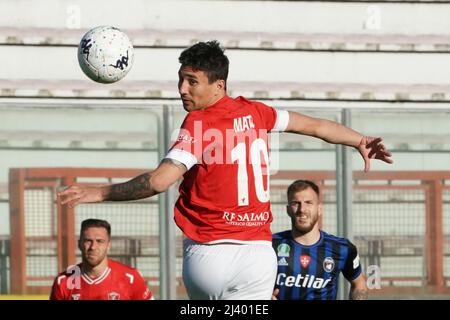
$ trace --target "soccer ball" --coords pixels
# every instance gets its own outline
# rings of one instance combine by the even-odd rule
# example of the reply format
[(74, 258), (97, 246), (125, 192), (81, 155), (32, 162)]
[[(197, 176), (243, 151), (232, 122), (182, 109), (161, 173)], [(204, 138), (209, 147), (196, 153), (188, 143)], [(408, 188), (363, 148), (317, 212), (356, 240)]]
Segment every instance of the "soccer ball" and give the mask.
[(134, 59), (134, 53), (133, 46), (127, 35), (117, 28), (109, 26), (99, 26), (88, 31), (82, 38), (78, 48), (78, 58), (79, 64), (83, 72), (91, 79), (97, 82), (104, 83), (112, 83), (121, 80), (131, 69)]

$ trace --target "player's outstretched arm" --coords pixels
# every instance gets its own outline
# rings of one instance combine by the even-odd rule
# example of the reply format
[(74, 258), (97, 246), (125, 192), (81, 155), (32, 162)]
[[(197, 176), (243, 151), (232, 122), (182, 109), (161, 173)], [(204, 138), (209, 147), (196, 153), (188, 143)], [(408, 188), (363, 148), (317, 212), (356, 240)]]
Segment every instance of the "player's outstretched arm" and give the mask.
[(117, 184), (94, 186), (72, 186), (57, 194), (60, 200), (62, 205), (67, 205), (71, 207), (81, 203), (89, 203), (107, 201), (123, 201), (136, 200), (153, 196), (166, 190), (181, 177), (187, 170), (183, 164), (175, 160), (169, 159), (164, 159), (154, 171), (145, 173), (126, 182)]
[(385, 148), (381, 138), (367, 137), (355, 131), (336, 122), (311, 117), (295, 112), (289, 112), (289, 123), (286, 132), (288, 132), (307, 135), (319, 138), (329, 143), (346, 145), (356, 148), (361, 155), (365, 164), (363, 169), (367, 172), (370, 168), (370, 159), (377, 159), (389, 163), (393, 163), (390, 152)]

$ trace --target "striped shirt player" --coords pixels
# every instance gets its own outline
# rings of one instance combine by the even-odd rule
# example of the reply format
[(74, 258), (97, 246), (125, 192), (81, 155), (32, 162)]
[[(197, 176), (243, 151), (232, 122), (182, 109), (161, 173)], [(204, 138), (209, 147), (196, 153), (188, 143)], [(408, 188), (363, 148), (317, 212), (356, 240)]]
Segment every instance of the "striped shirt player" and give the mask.
[(100, 276), (94, 279), (90, 277), (82, 271), (82, 265), (81, 263), (68, 269), (57, 276), (54, 281), (50, 297), (51, 300), (153, 300), (153, 295), (142, 277), (136, 269), (129, 267), (114, 260), (108, 258), (108, 266)]
[(351, 285), (350, 294), (350, 299), (367, 299), (367, 288), (364, 276), (362, 272), (356, 247), (347, 239), (335, 237), (319, 229), (319, 220), (322, 215), (323, 208), (320, 198), (320, 189), (314, 182), (307, 180), (296, 180), (288, 187), (286, 211), (291, 220), (291, 230), (284, 231), (273, 235), (272, 243), (278, 258), (278, 269), (275, 287), (272, 299), (282, 299), (331, 300), (336, 299), (338, 287), (338, 279), (341, 272)]
[(273, 235), (273, 246), (277, 254), (278, 262), (278, 272), (276, 282), (276, 288), (279, 288), (278, 300), (335, 300), (337, 296), (339, 275), (341, 272), (348, 281), (352, 281), (360, 276), (362, 271), (356, 247), (347, 239), (334, 236), (327, 233), (321, 230), (319, 241), (312, 245), (303, 245), (295, 241), (292, 237), (291, 229)]

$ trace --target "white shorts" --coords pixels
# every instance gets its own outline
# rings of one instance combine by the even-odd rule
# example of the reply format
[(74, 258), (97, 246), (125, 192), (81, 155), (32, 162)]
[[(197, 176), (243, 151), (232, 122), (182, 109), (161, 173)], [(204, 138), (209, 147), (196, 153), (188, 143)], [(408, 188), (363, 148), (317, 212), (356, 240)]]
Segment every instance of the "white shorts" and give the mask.
[(259, 243), (239, 244), (224, 243), (214, 244), (201, 244), (186, 238), (184, 242), (183, 265), (183, 280), (190, 299), (203, 300), (270, 300), (274, 288), (277, 271), (277, 260), (276, 255), (270, 243), (264, 244)]

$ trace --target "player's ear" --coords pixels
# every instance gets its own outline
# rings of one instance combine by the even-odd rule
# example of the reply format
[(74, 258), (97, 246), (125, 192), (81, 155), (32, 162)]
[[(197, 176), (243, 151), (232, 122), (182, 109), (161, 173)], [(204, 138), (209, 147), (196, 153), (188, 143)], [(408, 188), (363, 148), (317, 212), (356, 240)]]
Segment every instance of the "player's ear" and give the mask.
[(323, 210), (323, 206), (322, 203), (319, 203), (318, 208), (318, 216), (321, 217), (322, 215)]
[(225, 90), (225, 80), (221, 79), (220, 79), (216, 81), (216, 88), (220, 91)]

